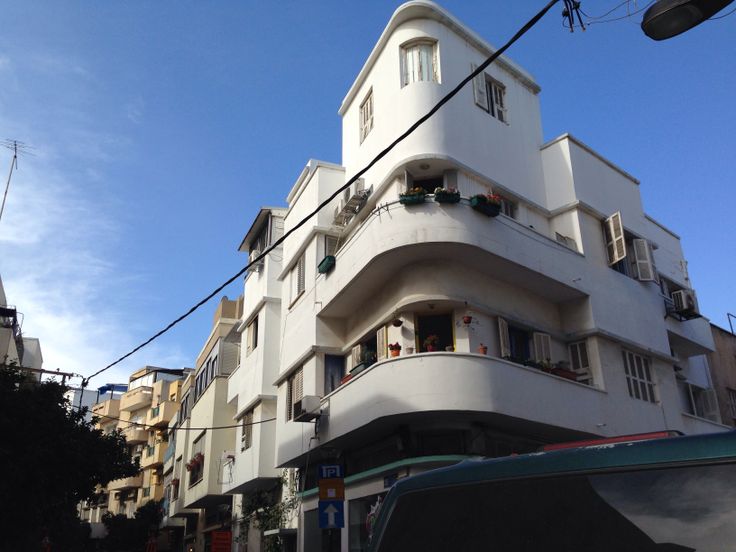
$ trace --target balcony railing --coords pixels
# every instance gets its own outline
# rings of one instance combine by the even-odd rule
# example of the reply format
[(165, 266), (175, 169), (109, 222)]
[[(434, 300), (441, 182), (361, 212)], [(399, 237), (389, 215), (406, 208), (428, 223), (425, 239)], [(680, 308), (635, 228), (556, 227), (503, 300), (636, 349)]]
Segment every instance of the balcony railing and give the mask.
[(120, 409), (130, 411), (139, 409), (151, 403), (152, 399), (152, 388), (142, 386), (124, 393), (120, 400)]
[(150, 409), (147, 414), (147, 419), (146, 421), (147, 425), (156, 426), (167, 426), (176, 413), (180, 404), (173, 401), (162, 401), (156, 406)]
[(157, 444), (153, 446), (147, 446), (141, 459), (141, 467), (146, 468), (163, 464), (165, 448), (162, 444)]
[(110, 400), (103, 401), (92, 406), (91, 411), (94, 416), (102, 417), (103, 424), (107, 420), (103, 417), (108, 417), (115, 418), (119, 416), (120, 406), (120, 400), (116, 399), (108, 399)]

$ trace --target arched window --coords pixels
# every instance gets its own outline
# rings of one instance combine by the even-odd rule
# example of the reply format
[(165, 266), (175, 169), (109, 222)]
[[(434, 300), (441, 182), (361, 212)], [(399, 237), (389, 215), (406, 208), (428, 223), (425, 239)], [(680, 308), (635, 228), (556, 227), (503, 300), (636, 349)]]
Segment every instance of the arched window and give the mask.
[(425, 39), (411, 41), (401, 46), (401, 52), (402, 87), (411, 83), (423, 81), (430, 82), (439, 82), (438, 53), (438, 45), (436, 41)]

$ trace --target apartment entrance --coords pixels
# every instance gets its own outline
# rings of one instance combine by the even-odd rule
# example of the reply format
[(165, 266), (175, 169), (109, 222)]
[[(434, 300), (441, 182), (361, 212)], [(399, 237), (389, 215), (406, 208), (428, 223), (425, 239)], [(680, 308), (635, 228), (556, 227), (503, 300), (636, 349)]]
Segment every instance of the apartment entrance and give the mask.
[(417, 351), (421, 352), (436, 351), (445, 351), (447, 347), (454, 346), (452, 318), (452, 314), (417, 315), (417, 328), (418, 334)]

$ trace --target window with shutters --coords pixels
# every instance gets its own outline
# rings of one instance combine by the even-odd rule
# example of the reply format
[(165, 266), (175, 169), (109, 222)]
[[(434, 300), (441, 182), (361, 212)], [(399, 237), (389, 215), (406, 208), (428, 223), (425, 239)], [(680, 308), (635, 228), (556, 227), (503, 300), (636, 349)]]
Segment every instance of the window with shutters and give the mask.
[(655, 394), (655, 383), (653, 379), (649, 359), (640, 355), (624, 349), (622, 353), (629, 395), (634, 398), (654, 403), (658, 401)]
[(360, 141), (362, 144), (363, 141), (373, 128), (373, 98), (372, 89), (371, 89), (361, 104), (360, 109)]
[(440, 82), (439, 73), (438, 44), (436, 41), (429, 39), (420, 39), (411, 41), (401, 46), (401, 59), (402, 87), (415, 82)]
[(683, 400), (683, 407), (685, 412), (694, 416), (710, 420), (719, 422), (717, 408), (717, 404), (714, 390), (706, 388), (684, 381), (677, 381), (680, 388), (680, 394)]
[(641, 281), (651, 281), (659, 284), (659, 276), (655, 264), (652, 244), (646, 239), (637, 238), (625, 230), (622, 223), (620, 212), (618, 212), (603, 221), (603, 229), (609, 266), (622, 274)]
[(736, 390), (731, 388), (726, 387), (727, 395), (727, 401), (730, 417), (734, 420), (736, 420)]
[(500, 317), (498, 319), (500, 351), (501, 357), (511, 361), (523, 364), (531, 360), (533, 355), (532, 346), (533, 333), (527, 330), (510, 324), (504, 319)]
[(571, 343), (569, 347), (571, 369), (579, 375), (577, 381), (581, 383), (592, 384), (592, 378), (590, 370), (590, 365), (587, 348), (587, 344), (584, 340), (579, 342)]
[(324, 240), (325, 256), (334, 256), (338, 249), (339, 241), (337, 237), (328, 235), (324, 235)]
[(339, 387), (345, 374), (345, 357), (341, 356), (326, 354), (324, 362), (324, 394), (327, 395)]
[(607, 255), (609, 266), (613, 266), (626, 259), (627, 253), (624, 231), (620, 212), (617, 212), (612, 215), (603, 221), (603, 225), (606, 247)]
[[(503, 84), (486, 73), (481, 73), (474, 78), (473, 86), (474, 98), (476, 105), (500, 121), (508, 124), (509, 122), (506, 100), (506, 89)], [(473, 63), (472, 70), (474, 71), (479, 67)]]
[(303, 252), (299, 259), (292, 269), (290, 278), (291, 278), (292, 295), (291, 299), (292, 303), (305, 291), (305, 255)]
[(534, 352), (534, 361), (541, 363), (547, 363), (551, 362), (551, 338), (549, 334), (538, 332), (533, 332), (532, 336)]
[(292, 420), (294, 415), (294, 405), (303, 398), (303, 368), (300, 367), (287, 379), (287, 390), (286, 405), (287, 409), (286, 416), (287, 421)]
[(246, 340), (247, 352), (248, 354), (257, 348), (258, 344), (258, 323), (259, 317), (257, 314), (253, 319), (248, 325), (246, 329)]
[(242, 421), (241, 448), (241, 452), (251, 448), (252, 444), (253, 420), (254, 414), (254, 410), (250, 410), (243, 416)]

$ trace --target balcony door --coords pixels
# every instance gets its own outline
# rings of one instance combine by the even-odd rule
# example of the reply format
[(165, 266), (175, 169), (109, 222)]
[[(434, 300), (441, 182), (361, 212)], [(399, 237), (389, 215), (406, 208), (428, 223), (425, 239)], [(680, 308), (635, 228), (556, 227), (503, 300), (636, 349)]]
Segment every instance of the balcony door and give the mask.
[[(417, 318), (417, 327), (418, 335), (417, 350), (420, 352), (427, 352), (433, 349), (437, 351), (445, 351), (446, 347), (454, 346), (453, 334), (452, 315), (448, 314), (419, 315)], [(434, 347), (428, 344), (428, 339), (431, 335), (437, 337)]]

